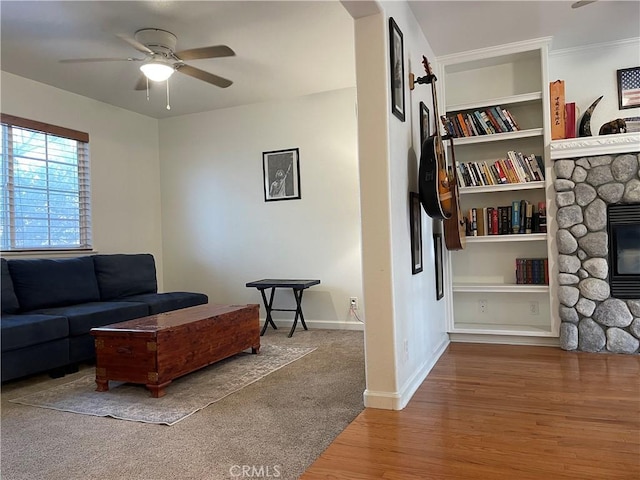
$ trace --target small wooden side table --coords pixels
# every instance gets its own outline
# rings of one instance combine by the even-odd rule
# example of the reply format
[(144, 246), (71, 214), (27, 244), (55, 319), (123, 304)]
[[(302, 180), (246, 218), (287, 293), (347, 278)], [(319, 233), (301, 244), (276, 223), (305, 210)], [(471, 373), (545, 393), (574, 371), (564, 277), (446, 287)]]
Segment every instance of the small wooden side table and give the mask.
[[(308, 330), (304, 320), (302, 308), (302, 298), (304, 290), (315, 285), (320, 284), (320, 280), (305, 280), (283, 279), (264, 279), (247, 283), (245, 287), (256, 287), (261, 293), (266, 311), (266, 319), (260, 334), (262, 336), (266, 331), (269, 324), (275, 329), (277, 328), (272, 318), (271, 311), (288, 311), (295, 312), (295, 316), (293, 324), (288, 336), (290, 339), (295, 331), (299, 318), (304, 329)], [(296, 303), (296, 309), (279, 309), (273, 308), (273, 304), (275, 292), (279, 288), (292, 288)], [(270, 295), (268, 300), (264, 290), (271, 289)]]

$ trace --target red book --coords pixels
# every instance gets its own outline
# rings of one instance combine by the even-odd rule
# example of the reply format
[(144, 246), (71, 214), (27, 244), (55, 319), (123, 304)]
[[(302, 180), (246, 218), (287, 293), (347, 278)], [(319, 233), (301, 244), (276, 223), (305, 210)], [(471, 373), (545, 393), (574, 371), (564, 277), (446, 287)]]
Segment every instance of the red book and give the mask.
[(565, 103), (565, 138), (576, 138), (576, 109), (575, 102)]
[(491, 213), (491, 234), (496, 235), (499, 233), (498, 228), (498, 209), (494, 207)]
[(508, 181), (506, 174), (499, 163), (496, 161), (494, 164), (499, 174), (500, 179), (501, 183), (507, 183)]

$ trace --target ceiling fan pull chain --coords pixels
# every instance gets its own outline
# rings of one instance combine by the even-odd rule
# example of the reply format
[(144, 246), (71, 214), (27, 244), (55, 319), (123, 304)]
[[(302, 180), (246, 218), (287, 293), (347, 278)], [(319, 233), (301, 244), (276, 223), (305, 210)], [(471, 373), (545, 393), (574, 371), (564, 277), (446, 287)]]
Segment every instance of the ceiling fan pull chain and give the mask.
[(167, 102), (166, 109), (169, 110), (171, 109), (169, 102), (169, 79), (166, 80), (166, 85), (167, 91), (166, 89)]
[(147, 101), (151, 100), (150, 99), (149, 92), (149, 81), (148, 77), (145, 76), (146, 82), (146, 91)]

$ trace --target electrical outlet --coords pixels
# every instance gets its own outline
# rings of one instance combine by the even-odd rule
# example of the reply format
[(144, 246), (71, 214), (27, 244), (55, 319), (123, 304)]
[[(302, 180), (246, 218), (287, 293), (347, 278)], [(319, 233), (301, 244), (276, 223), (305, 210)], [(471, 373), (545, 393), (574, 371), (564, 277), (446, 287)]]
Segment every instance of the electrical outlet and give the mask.
[(539, 315), (539, 302), (535, 301), (531, 301), (530, 303), (529, 301), (529, 311), (530, 315)]
[(358, 309), (358, 298), (356, 297), (350, 297), (350, 308), (356, 310)]
[(403, 342), (404, 358), (404, 359), (405, 364), (408, 360), (409, 356), (409, 349), (408, 340), (406, 339), (405, 338)]
[(486, 299), (482, 299), (478, 300), (478, 310), (480, 314), (487, 314), (488, 312), (488, 303)]

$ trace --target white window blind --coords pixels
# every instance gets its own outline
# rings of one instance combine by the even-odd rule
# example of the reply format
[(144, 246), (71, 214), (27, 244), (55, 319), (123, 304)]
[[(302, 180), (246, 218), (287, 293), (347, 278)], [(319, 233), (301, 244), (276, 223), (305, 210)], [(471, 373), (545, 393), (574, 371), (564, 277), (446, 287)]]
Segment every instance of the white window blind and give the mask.
[(3, 114), (0, 118), (1, 122), (0, 154), (1, 160), (0, 183), (2, 190), (0, 197), (0, 247), (3, 251), (91, 249), (90, 180), (88, 146), (88, 134)]

